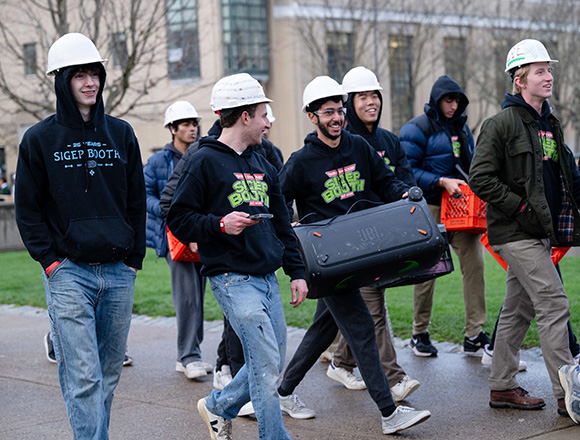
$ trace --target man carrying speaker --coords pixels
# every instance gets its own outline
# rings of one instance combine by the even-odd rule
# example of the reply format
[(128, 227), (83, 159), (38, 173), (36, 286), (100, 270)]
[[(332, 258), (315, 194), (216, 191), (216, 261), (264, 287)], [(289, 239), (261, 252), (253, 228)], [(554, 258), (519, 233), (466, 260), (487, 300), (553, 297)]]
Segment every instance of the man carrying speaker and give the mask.
[(263, 129), (270, 124), (267, 118), (266, 102), (270, 102), (259, 83), (246, 72), (223, 78), (215, 84), (212, 93), (212, 110), (219, 112), (222, 131), (218, 138), (208, 137), (200, 139), (199, 150), (184, 163), (167, 218), (167, 225), (182, 243), (196, 242), (203, 265), (202, 274), (208, 277), (213, 294), (242, 343), (246, 363), (221, 391), (215, 390), (207, 397), (199, 400), (197, 407), (213, 438), (231, 439), (231, 421), (251, 398), (257, 418), (260, 439), (291, 439), (282, 421), (279, 396), (276, 391), (286, 352), (286, 326), (276, 271), (281, 265), (291, 279), (292, 305), (297, 306), (303, 302), (307, 293), (304, 270), (276, 170), (262, 155), (254, 153), (251, 146), (260, 144)]
[[(398, 179), (368, 143), (362, 138), (344, 131), (346, 95), (339, 84), (330, 77), (320, 76), (311, 81), (305, 88), (303, 96), (303, 110), (317, 130), (306, 137), (304, 147), (291, 155), (280, 174), (283, 193), (288, 203), (295, 201), (301, 222), (308, 223), (368, 208), (368, 203), (354, 203), (363, 200), (387, 203), (406, 197), (409, 187)], [(429, 411), (420, 411), (402, 406), (396, 407), (380, 360), (375, 337), (373, 320), (358, 289), (319, 299), (313, 324), (307, 331), (288, 367), (278, 390), (283, 410), (295, 418), (314, 418), (314, 411), (305, 407), (294, 393), (295, 388), (333, 340), (339, 328), (351, 349), (369, 393), (381, 412), (382, 430), (384, 434), (392, 434), (424, 421), (431, 416)], [(287, 396), (292, 398), (292, 405), (283, 405), (288, 403)]]

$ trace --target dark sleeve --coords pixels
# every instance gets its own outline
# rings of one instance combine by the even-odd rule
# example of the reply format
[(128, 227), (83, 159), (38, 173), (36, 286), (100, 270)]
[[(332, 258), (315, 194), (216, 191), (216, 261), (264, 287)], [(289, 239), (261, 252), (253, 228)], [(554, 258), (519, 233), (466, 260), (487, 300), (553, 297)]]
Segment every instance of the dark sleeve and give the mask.
[(175, 190), (183, 169), (184, 164), (191, 155), (198, 150), (199, 143), (197, 142), (190, 146), (183, 155), (177, 165), (176, 165), (172, 174), (169, 178), (161, 194), (159, 206), (161, 213), (161, 217), (165, 220), (167, 220), (167, 216), (174, 196)]
[(207, 191), (207, 185), (215, 184), (215, 182), (208, 182), (204, 177), (202, 167), (194, 160), (185, 160), (183, 164), (183, 169), (176, 185), (175, 190), (167, 216), (167, 225), (176, 238), (183, 243), (199, 242), (206, 242), (212, 238), (222, 234), (219, 223), (221, 217), (213, 214), (202, 215), (202, 208), (205, 204), (205, 195)]
[(42, 158), (31, 154), (31, 147), (28, 143), (26, 134), (20, 146), (17, 165), (15, 188), (15, 202), (16, 220), (22, 240), (33, 259), (38, 261), (44, 269), (58, 259), (53, 238), (43, 215), (47, 201), (51, 198), (48, 178)]
[(408, 159), (405, 153), (405, 151), (402, 147), (398, 137), (393, 134), (390, 139), (393, 152), (393, 160), (395, 168), (395, 173), (397, 178), (409, 186), (416, 186), (416, 182), (414, 174)]
[(275, 150), (276, 147), (269, 141), (263, 138), (261, 148), (258, 152), (263, 154), (266, 158), (270, 164), (274, 166), (278, 172), (282, 169), (283, 163), (280, 157)]
[(294, 200), (296, 200), (296, 196), (294, 183), (294, 177), (296, 172), (295, 163), (295, 158), (292, 154), (289, 159), (283, 166), (279, 174), (279, 179), (281, 187), (281, 191), (284, 197), (286, 205), (290, 219), (292, 219), (294, 215), (293, 204)]
[(272, 181), (270, 187), (270, 210), (274, 215), (272, 222), (278, 238), (284, 245), (284, 252), (282, 264), (284, 271), (292, 280), (299, 279), (305, 279), (305, 268), (298, 249), (298, 242), (291, 226), (291, 217), (287, 208), (285, 198), (282, 192), (280, 182), (277, 175), (273, 175)]
[(146, 196), (142, 162), (139, 145), (137, 139), (133, 133), (133, 138), (128, 147), (127, 180), (127, 216), (135, 234), (135, 245), (132, 252), (125, 258), (125, 264), (136, 269), (141, 269), (146, 250)]

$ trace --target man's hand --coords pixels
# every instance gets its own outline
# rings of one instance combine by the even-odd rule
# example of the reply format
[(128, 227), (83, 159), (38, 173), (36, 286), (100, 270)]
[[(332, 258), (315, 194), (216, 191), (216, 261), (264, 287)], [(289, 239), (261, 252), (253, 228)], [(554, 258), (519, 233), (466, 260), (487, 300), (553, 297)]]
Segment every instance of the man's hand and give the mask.
[(198, 247), (197, 243), (194, 242), (190, 242), (188, 246), (191, 251), (191, 252), (196, 253), (198, 252)]
[(458, 185), (468, 185), (465, 181), (460, 179), (446, 178), (441, 178), (441, 186), (451, 195), (459, 197), (462, 195), (462, 192)]
[(249, 214), (244, 212), (233, 211), (227, 215), (223, 219), (224, 227), (226, 234), (233, 235), (237, 235), (241, 234), (246, 227), (251, 226), (257, 224), (260, 220), (255, 220), (249, 219)]
[(291, 287), (292, 299), (290, 303), (295, 308), (299, 306), (306, 298), (308, 291), (307, 285), (305, 279), (297, 279), (291, 281)]

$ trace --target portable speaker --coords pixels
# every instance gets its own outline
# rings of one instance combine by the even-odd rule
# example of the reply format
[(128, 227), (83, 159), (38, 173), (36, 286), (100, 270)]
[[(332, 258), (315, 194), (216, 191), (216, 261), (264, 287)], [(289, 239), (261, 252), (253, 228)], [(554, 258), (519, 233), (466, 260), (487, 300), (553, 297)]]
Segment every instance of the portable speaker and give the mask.
[(410, 198), (314, 223), (295, 226), (294, 231), (298, 239), (300, 251), (306, 267), (306, 276), (309, 289), (308, 298), (313, 299), (345, 292), (363, 286), (392, 281), (430, 269), (439, 262), (448, 245), (421, 195), (413, 197), (412, 191)]

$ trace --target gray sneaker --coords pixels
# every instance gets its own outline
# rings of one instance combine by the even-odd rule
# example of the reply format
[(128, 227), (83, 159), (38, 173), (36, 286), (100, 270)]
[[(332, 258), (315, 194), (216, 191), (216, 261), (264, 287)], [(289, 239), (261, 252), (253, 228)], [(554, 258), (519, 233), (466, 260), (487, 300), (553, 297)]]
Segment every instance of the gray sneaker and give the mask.
[(381, 417), (383, 434), (392, 434), (403, 430), (427, 420), (432, 414), (426, 410), (416, 410), (412, 408), (404, 406), (398, 406), (393, 414), (388, 417)]
[(297, 419), (307, 419), (315, 417), (315, 411), (306, 407), (296, 394), (292, 394), (288, 396), (279, 396), (281, 410), (286, 413), (291, 417)]
[(232, 424), (231, 420), (226, 419), (210, 412), (207, 408), (205, 402), (205, 398), (203, 398), (198, 401), (197, 406), (198, 411), (209, 429), (211, 440), (232, 440)]
[(576, 365), (565, 365), (560, 367), (558, 373), (560, 382), (565, 393), (565, 405), (568, 415), (575, 423), (580, 424), (580, 366)]

